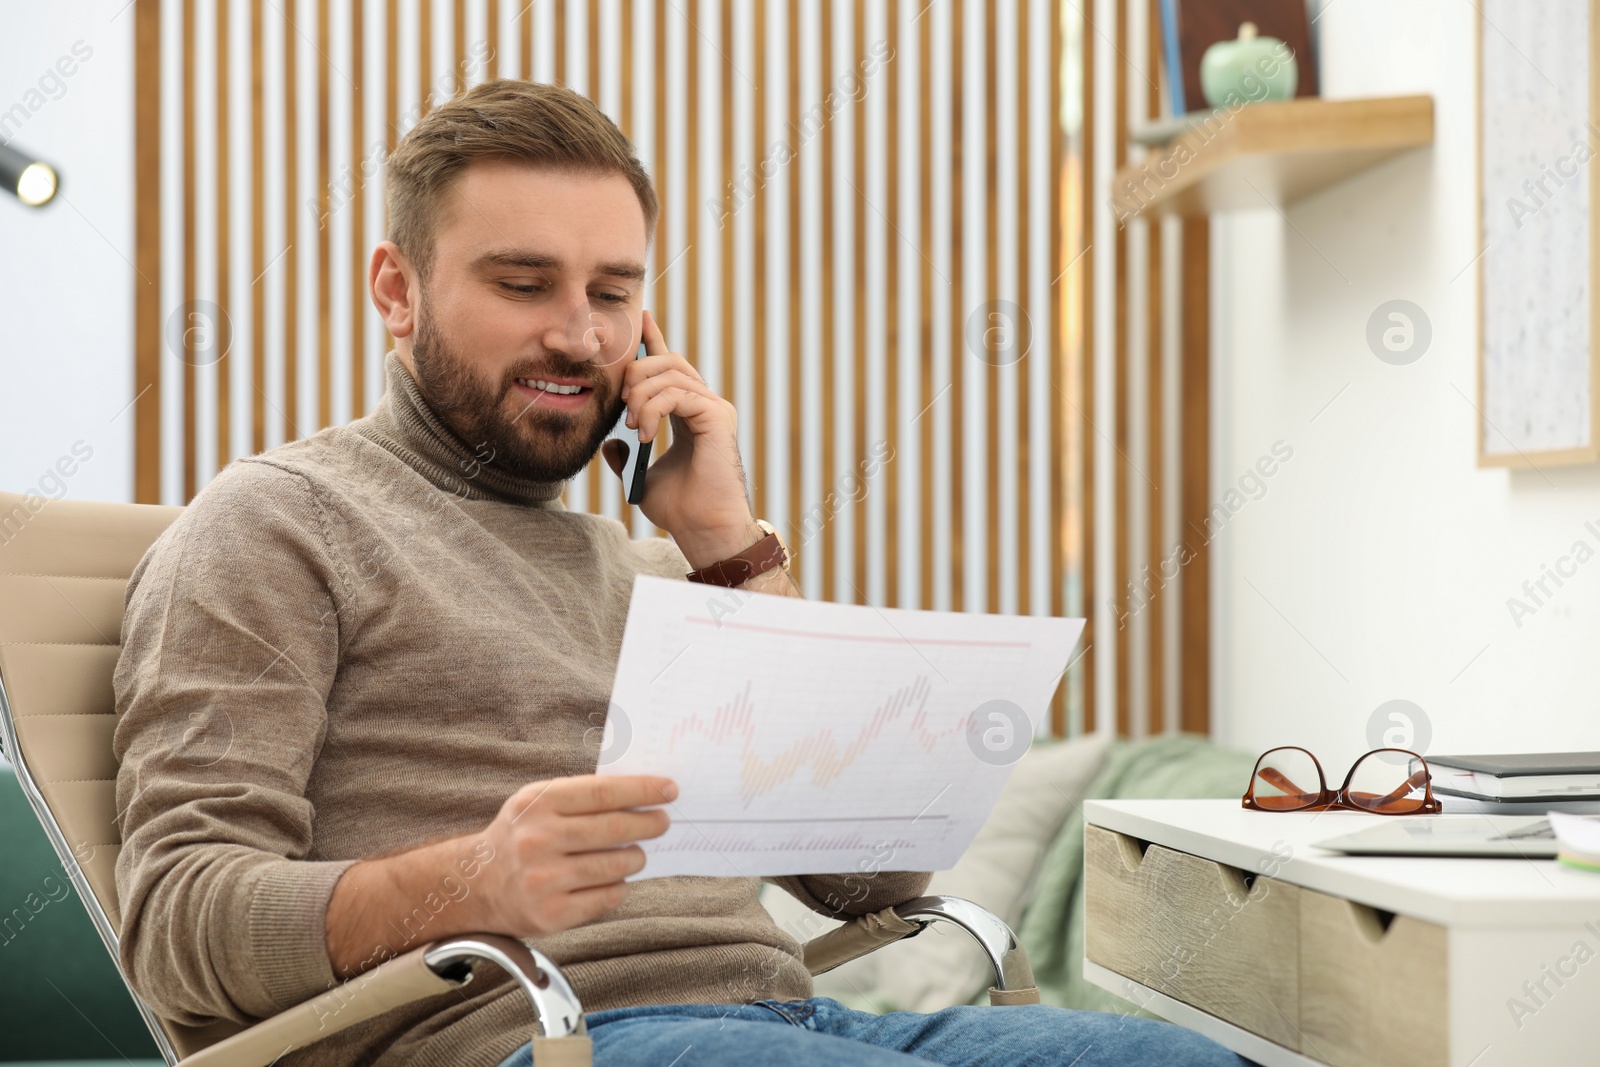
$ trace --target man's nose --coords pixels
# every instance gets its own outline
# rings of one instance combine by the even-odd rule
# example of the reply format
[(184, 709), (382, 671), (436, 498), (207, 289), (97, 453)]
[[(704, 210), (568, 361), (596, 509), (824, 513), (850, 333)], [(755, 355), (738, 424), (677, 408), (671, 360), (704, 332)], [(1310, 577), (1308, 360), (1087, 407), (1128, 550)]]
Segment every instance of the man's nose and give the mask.
[(614, 325), (593, 307), (586, 291), (581, 289), (561, 302), (560, 306), (550, 308), (556, 317), (546, 326), (542, 343), (547, 351), (559, 352), (573, 361), (592, 361), (599, 357), (609, 342)]

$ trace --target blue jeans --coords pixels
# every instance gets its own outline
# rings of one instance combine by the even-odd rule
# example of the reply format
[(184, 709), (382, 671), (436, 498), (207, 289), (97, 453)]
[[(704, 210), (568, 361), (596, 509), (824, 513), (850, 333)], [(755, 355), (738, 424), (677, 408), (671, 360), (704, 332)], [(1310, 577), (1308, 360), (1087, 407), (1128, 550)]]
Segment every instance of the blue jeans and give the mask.
[[(828, 997), (791, 1001), (766, 1000), (734, 1005), (661, 1005), (603, 1010), (585, 1016), (597, 1067), (692, 1064), (696, 1067), (744, 1067), (755, 1062), (767, 1067), (907, 1067), (933, 1062), (953, 1067), (1044, 1067), (1129, 1067), (1134, 1064), (1167, 1067), (1241, 1067), (1249, 1062), (1195, 1032), (1167, 1023), (1113, 1014), (1040, 1006), (955, 1006), (932, 1013), (896, 1012), (878, 1015), (853, 1010)], [(525, 1045), (500, 1064), (504, 1067), (531, 1067), (531, 1045)]]

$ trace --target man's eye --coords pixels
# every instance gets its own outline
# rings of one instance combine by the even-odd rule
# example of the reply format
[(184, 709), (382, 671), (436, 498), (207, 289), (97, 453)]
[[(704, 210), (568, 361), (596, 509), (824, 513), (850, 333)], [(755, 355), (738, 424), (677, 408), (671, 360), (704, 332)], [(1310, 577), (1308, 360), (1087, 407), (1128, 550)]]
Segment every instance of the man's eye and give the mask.
[(605, 302), (615, 305), (626, 304), (628, 297), (620, 295), (604, 293), (595, 294), (597, 298)]
[(508, 283), (501, 283), (501, 287), (504, 289), (526, 295), (539, 291), (539, 287), (531, 285), (516, 285)]

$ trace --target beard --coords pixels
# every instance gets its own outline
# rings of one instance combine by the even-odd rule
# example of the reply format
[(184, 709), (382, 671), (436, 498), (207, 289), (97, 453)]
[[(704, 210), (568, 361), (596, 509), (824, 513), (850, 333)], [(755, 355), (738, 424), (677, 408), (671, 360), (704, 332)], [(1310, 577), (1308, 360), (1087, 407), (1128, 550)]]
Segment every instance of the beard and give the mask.
[[(574, 477), (590, 463), (625, 411), (625, 402), (613, 395), (608, 379), (594, 377), (591, 364), (575, 363), (554, 355), (542, 365), (517, 366), (500, 382), (483, 382), (466, 359), (450, 347), (436, 329), (424, 296), (418, 311), (418, 324), (412, 352), (418, 388), (440, 421), (489, 467), (538, 482), (564, 482)], [(579, 379), (593, 388), (595, 394), (582, 410), (568, 413), (541, 405), (537, 399), (522, 400), (513, 380), (543, 377)], [(508, 395), (519, 402), (508, 403)]]

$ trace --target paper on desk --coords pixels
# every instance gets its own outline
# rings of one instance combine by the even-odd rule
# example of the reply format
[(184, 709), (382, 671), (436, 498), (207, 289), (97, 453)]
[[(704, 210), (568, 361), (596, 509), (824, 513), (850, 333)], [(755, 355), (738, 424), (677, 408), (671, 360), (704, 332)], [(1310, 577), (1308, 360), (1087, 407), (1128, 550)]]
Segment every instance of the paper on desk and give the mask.
[(1558, 857), (1565, 864), (1587, 870), (1600, 870), (1600, 820), (1556, 811), (1548, 811), (1547, 816), (1558, 841), (1559, 850)]
[(641, 575), (634, 586), (597, 773), (666, 775), (678, 782), (681, 795), (668, 806), (673, 825), (663, 837), (641, 843), (649, 859), (639, 878), (679, 875), (739, 876), (947, 869), (960, 857), (985, 820), (1018, 759), (1044, 723), (1046, 710), (1083, 628), (1083, 620), (892, 609), (823, 603)]

